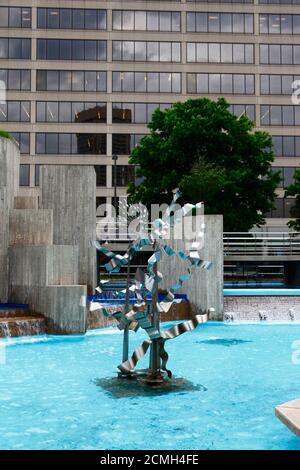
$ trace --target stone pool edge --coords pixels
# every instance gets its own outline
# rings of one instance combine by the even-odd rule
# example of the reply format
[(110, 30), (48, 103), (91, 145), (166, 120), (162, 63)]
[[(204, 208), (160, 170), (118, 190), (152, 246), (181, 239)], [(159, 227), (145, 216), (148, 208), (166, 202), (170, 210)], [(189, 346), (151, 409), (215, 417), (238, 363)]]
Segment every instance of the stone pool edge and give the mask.
[(300, 398), (282, 404), (275, 407), (275, 414), (278, 419), (292, 432), (298, 437), (300, 438)]

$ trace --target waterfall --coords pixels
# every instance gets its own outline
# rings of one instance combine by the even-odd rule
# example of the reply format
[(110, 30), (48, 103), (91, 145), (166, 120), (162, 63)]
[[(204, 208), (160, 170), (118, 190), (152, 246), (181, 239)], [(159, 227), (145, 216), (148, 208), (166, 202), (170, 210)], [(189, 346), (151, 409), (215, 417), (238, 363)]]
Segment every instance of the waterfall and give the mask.
[(224, 321), (231, 322), (235, 321), (234, 320), (235, 314), (234, 312), (226, 312), (224, 315)]
[(223, 320), (227, 322), (233, 322), (237, 321), (239, 322), (243, 321), (248, 322), (284, 322), (282, 323), (291, 322), (300, 322), (300, 311), (292, 308), (281, 311), (276, 310), (278, 309), (268, 310), (261, 310), (253, 308), (252, 310), (248, 309), (244, 311), (242, 309), (239, 311), (225, 311), (224, 313)]
[(266, 321), (268, 320), (268, 316), (266, 311), (263, 310), (258, 312), (258, 316), (260, 321)]
[(10, 337), (10, 333), (9, 324), (7, 321), (1, 321), (0, 324), (0, 337)]
[(29, 319), (24, 318), (20, 319), (17, 317), (13, 318), (9, 318), (9, 320), (0, 320), (0, 337), (7, 337), (28, 336), (35, 335), (44, 334), (46, 329), (45, 324), (45, 318), (27, 318)]

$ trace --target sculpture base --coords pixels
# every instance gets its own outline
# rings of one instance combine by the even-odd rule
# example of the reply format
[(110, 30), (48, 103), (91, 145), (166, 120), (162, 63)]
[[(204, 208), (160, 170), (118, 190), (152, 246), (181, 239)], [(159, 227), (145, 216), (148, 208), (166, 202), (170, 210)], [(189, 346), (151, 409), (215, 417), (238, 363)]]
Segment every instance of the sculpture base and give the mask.
[(163, 382), (152, 384), (147, 383), (148, 374), (144, 372), (131, 379), (125, 380), (120, 377), (95, 379), (95, 384), (113, 397), (116, 398), (125, 398), (143, 396), (150, 396), (163, 395), (169, 393), (185, 393), (197, 391), (205, 391), (208, 389), (202, 385), (195, 385), (191, 382), (183, 378), (178, 378), (174, 377), (170, 379), (167, 377), (163, 377)]
[(125, 373), (119, 372), (118, 375), (118, 379), (125, 380), (130, 380), (130, 381), (138, 379), (137, 378), (137, 374), (135, 372)]
[(165, 382), (168, 383), (162, 374), (155, 374), (157, 375), (148, 374), (146, 377), (140, 378), (141, 382), (143, 382), (148, 385), (153, 387), (158, 386), (159, 386), (165, 383)]

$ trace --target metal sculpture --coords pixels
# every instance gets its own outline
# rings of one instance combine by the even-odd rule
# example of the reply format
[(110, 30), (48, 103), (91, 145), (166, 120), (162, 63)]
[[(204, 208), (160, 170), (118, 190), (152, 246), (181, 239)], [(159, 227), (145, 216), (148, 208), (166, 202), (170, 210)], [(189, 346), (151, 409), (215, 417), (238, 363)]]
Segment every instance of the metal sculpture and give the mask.
[[(118, 367), (119, 371), (119, 377), (126, 378), (136, 377), (139, 371), (134, 369), (138, 362), (147, 352), (150, 347), (150, 358), (149, 367), (146, 372), (145, 382), (152, 385), (164, 383), (164, 375), (171, 379), (172, 373), (167, 367), (168, 355), (165, 349), (165, 342), (195, 328), (208, 320), (208, 313), (197, 315), (191, 320), (186, 321), (166, 330), (161, 330), (160, 319), (161, 315), (168, 312), (173, 305), (182, 301), (175, 298), (176, 292), (182, 287), (183, 283), (190, 280), (194, 269), (203, 269), (208, 270), (211, 266), (211, 262), (202, 260), (199, 255), (200, 241), (193, 242), (188, 253), (182, 250), (177, 252), (169, 245), (165, 243), (165, 238), (171, 227), (175, 227), (176, 223), (195, 209), (201, 208), (201, 203), (195, 205), (187, 204), (175, 212), (176, 202), (180, 196), (180, 192), (176, 190), (172, 202), (161, 219), (156, 219), (152, 224), (152, 230), (148, 233), (140, 236), (129, 244), (125, 255), (120, 255), (109, 250), (103, 245), (96, 241), (94, 246), (109, 259), (105, 266), (108, 274), (119, 272), (121, 268), (127, 266), (127, 281), (125, 290), (113, 292), (116, 298), (125, 294), (125, 306), (113, 312), (106, 305), (96, 301), (90, 304), (90, 311), (100, 310), (107, 317), (113, 317), (118, 323), (118, 328), (124, 331), (123, 344), (123, 357), (122, 362)], [(158, 270), (158, 264), (161, 260), (163, 255), (170, 257), (176, 257), (180, 260), (189, 262), (186, 273), (180, 276), (167, 292), (160, 302), (159, 297), (159, 285), (163, 277)], [(134, 282), (130, 284), (129, 273), (130, 263), (136, 253), (141, 251), (146, 247), (152, 248), (153, 254), (148, 260), (146, 271), (140, 269), (136, 271)], [(140, 328), (144, 329), (148, 337), (129, 359), (129, 330), (137, 331)], [(134, 292), (136, 300), (133, 305), (130, 305), (130, 292)], [(102, 281), (97, 289), (98, 292), (102, 292), (103, 284), (108, 281)], [(204, 233), (198, 233), (198, 241)], [(148, 302), (149, 293), (152, 301)]]

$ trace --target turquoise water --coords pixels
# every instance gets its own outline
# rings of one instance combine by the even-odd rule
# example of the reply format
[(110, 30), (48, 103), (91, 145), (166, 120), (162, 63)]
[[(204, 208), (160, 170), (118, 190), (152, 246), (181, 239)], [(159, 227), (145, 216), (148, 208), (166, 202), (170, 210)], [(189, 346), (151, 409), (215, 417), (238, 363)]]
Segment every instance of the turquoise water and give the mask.
[[(292, 363), (292, 343), (300, 338), (300, 324), (228, 324), (211, 322), (166, 344), (170, 357), (169, 366), (178, 377), (185, 377), (203, 388), (197, 391), (148, 397), (115, 398), (95, 384), (95, 379), (112, 376), (120, 359), (121, 337), (118, 330), (109, 329), (93, 331), (84, 337), (41, 337), (6, 341), (6, 365), (0, 365), (0, 449), (255, 449), (300, 449), (300, 441), (283, 426), (274, 415), (274, 406), (300, 396), (300, 366)], [(145, 336), (142, 331), (132, 335), (132, 346), (138, 346)]]

